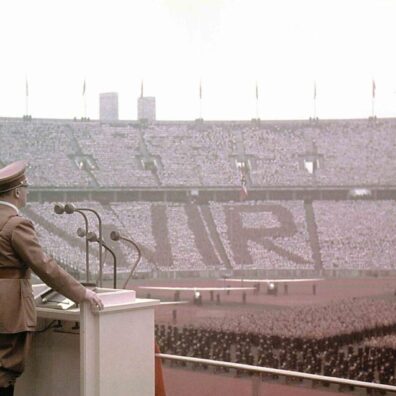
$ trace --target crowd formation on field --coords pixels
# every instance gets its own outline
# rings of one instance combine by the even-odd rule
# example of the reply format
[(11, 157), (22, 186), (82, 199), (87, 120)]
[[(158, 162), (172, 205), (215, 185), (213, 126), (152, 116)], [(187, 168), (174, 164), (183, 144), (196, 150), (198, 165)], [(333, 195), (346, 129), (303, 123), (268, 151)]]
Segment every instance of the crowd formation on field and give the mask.
[[(220, 319), (206, 319), (200, 323), (182, 327), (162, 324), (156, 325), (156, 336), (162, 352), (185, 356), (189, 356), (317, 374), (396, 385), (395, 374), (396, 353), (395, 344), (396, 320), (395, 305), (393, 301), (366, 298), (362, 299), (349, 299), (327, 305), (278, 310), (264, 314), (246, 314)], [(200, 365), (207, 370), (207, 365)]]

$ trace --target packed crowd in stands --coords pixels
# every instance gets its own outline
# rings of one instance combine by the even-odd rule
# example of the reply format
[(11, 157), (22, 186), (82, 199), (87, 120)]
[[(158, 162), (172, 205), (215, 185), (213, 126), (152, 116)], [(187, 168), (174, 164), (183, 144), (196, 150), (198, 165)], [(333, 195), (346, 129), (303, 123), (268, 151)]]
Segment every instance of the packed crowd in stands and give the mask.
[(93, 126), (84, 124), (74, 128), (75, 133), (81, 153), (95, 159), (95, 166), (90, 172), (95, 179), (99, 186), (116, 187), (133, 186), (156, 186), (157, 184), (151, 172), (143, 169), (140, 159), (140, 141), (139, 134), (131, 131), (130, 127), (119, 127), (115, 128), (105, 124)]
[[(126, 235), (130, 235), (143, 249), (143, 259), (137, 270), (150, 271), (155, 267), (165, 271), (186, 271), (206, 269), (226, 268), (220, 257), (219, 243), (223, 246), (233, 268), (311, 268), (309, 240), (305, 226), (303, 205), (302, 201), (272, 202), (258, 202), (254, 205), (237, 203), (231, 204), (211, 203), (209, 208), (216, 230), (210, 229), (211, 223), (203, 217), (203, 206), (180, 204), (137, 202), (118, 202), (106, 205), (90, 202), (76, 202), (77, 207), (88, 207), (96, 210), (101, 214), (106, 230), (115, 229)], [(74, 255), (77, 262), (84, 263), (82, 243), (76, 253), (76, 230), (83, 225), (80, 215), (55, 215), (52, 204), (31, 203), (27, 212), (38, 225), (38, 229), (43, 245), (57, 257), (64, 257), (67, 262), (72, 262)], [(123, 259), (130, 263), (133, 258), (129, 247), (121, 243), (120, 247)], [(250, 234), (263, 229), (262, 239), (254, 239)], [(293, 254), (306, 260), (307, 264), (295, 263)], [(244, 235), (245, 229), (247, 234), (245, 239), (244, 248), (241, 254), (240, 243)], [(225, 217), (231, 213), (231, 225), (226, 226)], [(96, 230), (95, 222), (91, 220), (90, 228)], [(275, 247), (266, 245), (266, 240), (272, 241)], [(213, 230), (218, 233), (219, 238), (213, 238)], [(233, 222), (239, 221), (239, 228), (233, 226)], [(104, 239), (112, 244), (105, 232)], [(248, 211), (255, 207), (254, 213)]]
[(206, 186), (239, 185), (239, 174), (236, 168), (235, 161), (231, 159), (237, 156), (235, 138), (232, 131), (220, 126), (206, 126), (198, 131), (186, 125), (154, 125), (144, 131), (143, 136), (149, 152), (161, 158), (163, 168), (157, 172), (163, 185), (178, 186), (190, 185), (197, 186)]
[(252, 201), (248, 203), (220, 203), (214, 202), (210, 203), (211, 212), (221, 239), (233, 267), (237, 269), (250, 268), (313, 269), (312, 255), (305, 217), (303, 201)]
[(246, 127), (243, 131), (243, 138), (246, 154), (255, 159), (255, 166), (251, 169), (250, 174), (252, 181), (254, 185), (295, 185), (297, 181), (299, 185), (313, 184), (313, 180), (312, 175), (301, 169), (301, 161), (304, 154), (307, 150), (307, 143), (305, 137), (306, 128), (293, 128), (293, 124), (283, 124), (281, 125), (272, 125), (261, 128)]
[[(85, 271), (85, 241), (77, 236), (77, 228), (86, 228), (83, 220), (79, 214), (67, 215), (68, 214), (58, 215), (54, 213), (54, 204), (44, 203), (42, 204), (31, 204), (25, 211), (25, 215), (33, 221), (39, 237), (41, 244), (46, 251), (69, 268), (76, 269), (80, 268), (81, 272)], [(90, 268), (92, 272), (97, 272), (98, 266), (98, 248), (96, 243), (89, 246), (90, 252)], [(94, 216), (88, 214), (89, 231), (95, 231), (98, 236), (97, 225), (97, 221)], [(106, 213), (104, 209), (100, 204), (91, 202), (87, 205), (82, 202), (80, 207), (89, 207), (102, 213)], [(113, 262), (109, 261), (105, 265), (105, 272), (109, 271)]]
[(1, 137), (0, 154), (0, 160), (4, 164), (23, 159), (29, 162), (29, 181), (32, 186), (40, 186), (86, 187), (95, 186), (88, 173), (79, 171), (76, 165), (70, 157), (70, 155), (78, 152), (78, 146), (71, 133), (70, 129), (67, 124), (60, 122), (28, 122), (14, 121), (0, 122), (0, 133)]
[[(396, 138), (394, 134), (395, 120), (385, 120), (378, 124), (358, 120), (354, 121), (324, 121), (314, 126), (296, 123), (274, 124), (257, 129), (251, 127), (244, 130), (245, 152), (257, 158), (258, 164), (251, 172), (251, 177), (254, 185), (352, 185), (356, 184), (379, 185), (385, 185), (394, 184), (394, 149), (396, 145)], [(305, 154), (314, 154), (319, 158), (319, 165), (314, 177), (307, 172), (302, 171), (303, 167), (301, 161)]]
[[(375, 123), (364, 120), (334, 121), (322, 121), (313, 125), (306, 121), (266, 122), (255, 126), (249, 122), (205, 122), (198, 127), (192, 122), (157, 122), (141, 129), (137, 122), (105, 124), (95, 121), (81, 123), (58, 120), (34, 120), (27, 122), (20, 120), (0, 119), (0, 130), (3, 144), (0, 148), (0, 162), (7, 163), (24, 157), (31, 163), (30, 177), (33, 186), (58, 187), (137, 187), (192, 186), (215, 187), (240, 185), (240, 175), (236, 160), (249, 162), (249, 184), (253, 186), (361, 185), (393, 185), (396, 165), (396, 136), (393, 132), (396, 123), (393, 119), (379, 120)], [(303, 166), (306, 155), (317, 158), (316, 172), (312, 174)], [(80, 167), (77, 158), (89, 158), (94, 166)], [(156, 164), (148, 169), (144, 164), (151, 161)]]
[(143, 260), (147, 260), (147, 256), (151, 257), (151, 261), (162, 270), (166, 271), (191, 270), (196, 270), (208, 268), (214, 268), (213, 263), (207, 262), (205, 263), (196, 246), (194, 236), (189, 226), (185, 206), (181, 204), (174, 204), (138, 202), (139, 203), (112, 203), (111, 206), (122, 224), (123, 229), (128, 230), (126, 234), (131, 234), (133, 239), (146, 248)]
[[(137, 270), (141, 272), (146, 272), (157, 269), (167, 271), (194, 270), (215, 268), (211, 262), (205, 263), (196, 246), (194, 236), (189, 226), (184, 204), (170, 206), (162, 203), (154, 204), (145, 202), (125, 203), (117, 202), (110, 205), (104, 205), (94, 202), (76, 202), (75, 206), (96, 209), (102, 218), (104, 233), (103, 238), (110, 247), (116, 250), (120, 272), (129, 268), (136, 258), (136, 252), (131, 246), (124, 242), (116, 243), (110, 240), (109, 235), (112, 230), (116, 230), (137, 242), (142, 250), (142, 259)], [(79, 267), (83, 270), (85, 263), (85, 246), (82, 239), (77, 236), (77, 229), (84, 226), (83, 220), (79, 214), (70, 215), (64, 214), (60, 216), (54, 213), (54, 205), (49, 203), (31, 203), (24, 213), (36, 223), (41, 243), (47, 251), (72, 267)], [(97, 244), (89, 245), (93, 256), (90, 260), (92, 270), (97, 269), (98, 263), (98, 253)], [(98, 233), (97, 221), (94, 216), (88, 214), (89, 222), (89, 229)], [(109, 256), (105, 269), (112, 272), (112, 260)]]
[[(93, 202), (76, 202), (77, 206), (95, 209), (101, 214), (105, 228), (104, 238), (111, 246), (115, 246), (120, 257), (119, 265), (126, 268), (134, 261), (135, 253), (126, 243), (114, 244), (109, 238), (110, 230), (116, 230), (132, 238), (142, 247), (143, 257), (137, 272), (162, 271), (194, 271), (232, 268), (237, 269), (313, 269), (312, 248), (303, 201), (256, 201), (241, 203), (224, 203), (212, 202), (208, 205), (183, 204), (179, 203), (116, 202), (105, 205)], [(395, 268), (396, 244), (396, 208), (392, 201), (314, 201), (313, 205), (317, 227), (321, 255), (324, 269), (384, 270)], [(83, 219), (78, 215), (55, 215), (52, 203), (30, 203), (25, 213), (36, 223), (44, 247), (53, 254), (75, 267), (84, 262), (84, 244), (77, 236), (76, 229), (83, 226)], [(96, 220), (91, 219), (90, 229), (97, 230)], [(98, 257), (92, 257), (93, 263)], [(97, 246), (92, 246), (94, 253)]]
[(394, 201), (314, 201), (313, 204), (323, 264), (324, 269), (339, 268), (370, 269), (394, 269), (396, 265), (396, 207)]
[(387, 343), (372, 342), (376, 339), (388, 340), (385, 336), (396, 332), (396, 314), (394, 302), (376, 299), (365, 298), (344, 300), (323, 306), (315, 306), (281, 310), (260, 314), (240, 314), (234, 317), (228, 316), (221, 319), (207, 319), (198, 325), (195, 320), (193, 325), (180, 327), (160, 325), (156, 325), (156, 336), (162, 352), (232, 362), (347, 378), (365, 381), (396, 385), (395, 376), (396, 350)]

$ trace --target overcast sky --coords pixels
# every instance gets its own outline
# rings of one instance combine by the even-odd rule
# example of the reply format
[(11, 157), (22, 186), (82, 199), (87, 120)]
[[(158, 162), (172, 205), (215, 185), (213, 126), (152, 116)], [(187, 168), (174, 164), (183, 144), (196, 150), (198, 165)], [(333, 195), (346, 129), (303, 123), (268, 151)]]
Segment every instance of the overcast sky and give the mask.
[(25, 75), (29, 86), (29, 112), (34, 117), (69, 118), (83, 116), (83, 82), (86, 78), (87, 115), (92, 119), (98, 118), (99, 92), (119, 92), (119, 119), (137, 119), (136, 101), (140, 93), (140, 83), (144, 79), (144, 95), (157, 97), (157, 120), (189, 120), (199, 117), (199, 81), (202, 80), (202, 118), (223, 120), (250, 119), (256, 116), (255, 83), (259, 88), (258, 112), (261, 119), (303, 119), (312, 116), (314, 81), (317, 85), (317, 115), (321, 118), (345, 118), (368, 117), (372, 110), (372, 79), (376, 84), (375, 113), (380, 117), (396, 116), (396, 0), (113, 0), (109, 1), (93, 0), (33, 0), (1, 0), (0, 5), (1, 60), (0, 65), (0, 116), (20, 116), (25, 113)]

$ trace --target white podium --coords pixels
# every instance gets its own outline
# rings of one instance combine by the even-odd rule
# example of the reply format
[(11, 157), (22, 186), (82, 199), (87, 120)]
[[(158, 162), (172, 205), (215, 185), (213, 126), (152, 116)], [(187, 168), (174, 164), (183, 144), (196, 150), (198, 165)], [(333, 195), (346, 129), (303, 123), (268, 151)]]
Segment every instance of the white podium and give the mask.
[(159, 305), (159, 300), (135, 299), (135, 291), (127, 290), (101, 289), (96, 289), (105, 305), (104, 311), (92, 312), (89, 306), (85, 303), (79, 308), (64, 310), (49, 308), (36, 308), (41, 328), (55, 320), (61, 327), (34, 334), (32, 347), (24, 374), (17, 382), (15, 396), (154, 396), (154, 306)]

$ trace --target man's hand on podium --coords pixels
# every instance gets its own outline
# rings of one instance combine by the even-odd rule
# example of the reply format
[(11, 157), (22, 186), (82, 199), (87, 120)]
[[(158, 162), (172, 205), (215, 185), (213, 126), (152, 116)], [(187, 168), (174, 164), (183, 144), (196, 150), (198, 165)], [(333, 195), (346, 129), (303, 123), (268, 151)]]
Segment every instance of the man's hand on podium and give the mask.
[(104, 307), (103, 303), (96, 293), (91, 290), (87, 288), (86, 291), (84, 301), (90, 302), (89, 303), (90, 305), (92, 310), (102, 310)]

